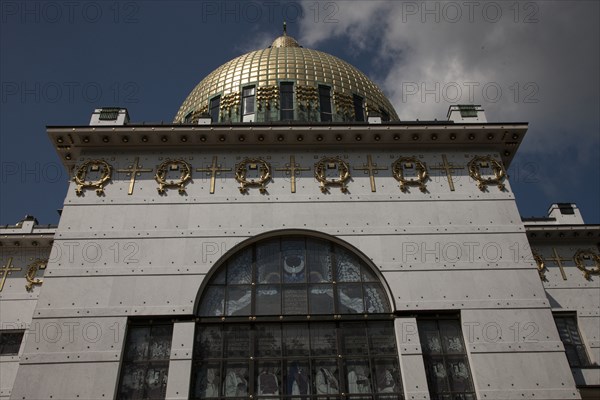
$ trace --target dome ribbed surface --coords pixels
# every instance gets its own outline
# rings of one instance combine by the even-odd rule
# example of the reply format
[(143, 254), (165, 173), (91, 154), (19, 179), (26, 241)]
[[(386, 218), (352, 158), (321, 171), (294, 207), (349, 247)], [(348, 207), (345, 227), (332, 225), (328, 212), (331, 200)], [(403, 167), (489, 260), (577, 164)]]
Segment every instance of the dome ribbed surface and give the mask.
[(182, 122), (191, 114), (207, 112), (209, 99), (218, 95), (223, 99), (227, 99), (225, 105), (229, 107), (229, 113), (236, 111), (243, 87), (254, 85), (258, 91), (257, 101), (261, 100), (260, 93), (271, 93), (275, 107), (279, 106), (276, 98), (280, 82), (294, 82), (295, 102), (301, 105), (314, 100), (315, 92), (319, 85), (326, 85), (331, 87), (333, 110), (334, 115), (344, 112), (346, 119), (348, 112), (353, 115), (352, 96), (357, 95), (364, 99), (365, 114), (371, 112), (385, 113), (393, 120), (398, 120), (396, 112), (381, 90), (367, 76), (350, 64), (332, 55), (315, 50), (300, 47), (297, 41), (289, 36), (284, 35), (275, 39), (271, 47), (246, 53), (222, 65), (208, 75), (196, 86), (182, 104), (175, 118), (175, 122)]

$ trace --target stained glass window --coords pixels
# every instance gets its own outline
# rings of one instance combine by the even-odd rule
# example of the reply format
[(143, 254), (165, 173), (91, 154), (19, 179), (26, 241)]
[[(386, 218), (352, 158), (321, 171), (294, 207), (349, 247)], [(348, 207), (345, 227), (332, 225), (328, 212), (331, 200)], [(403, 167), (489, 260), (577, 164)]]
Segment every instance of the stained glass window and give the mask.
[(342, 247), (321, 239), (292, 236), (262, 241), (240, 251), (232, 256), (211, 280), (204, 293), (200, 304), (199, 315), (203, 317), (242, 316), (267, 316), (321, 314), (378, 314), (389, 313), (390, 309), (385, 290), (370, 267), (355, 254)]
[(197, 323), (191, 393), (191, 399), (252, 397), (257, 398), (285, 398), (292, 396), (308, 399), (323, 396), (338, 398), (344, 393), (355, 399), (374, 399), (403, 399), (402, 388), (393, 325), (391, 321), (371, 321), (283, 323), (273, 322), (242, 324), (212, 323)]
[(585, 367), (590, 365), (590, 362), (579, 332), (576, 315), (570, 314), (555, 314), (554, 317), (561, 340), (563, 343), (568, 360), (571, 367)]
[(23, 329), (18, 331), (0, 331), (0, 355), (18, 355), (24, 333)]
[(172, 323), (154, 322), (135, 322), (129, 326), (125, 345), (123, 362), (117, 398), (124, 400), (151, 399), (165, 399), (166, 392), (173, 326)]
[(456, 319), (446, 318), (426, 319), (418, 319), (418, 326), (428, 382), (429, 389), (432, 400), (444, 400), (448, 399), (457, 400), (476, 400), (470, 369), (462, 336), (460, 321)]
[(403, 394), (393, 320), (387, 294), (375, 271), (353, 252), (328, 240), (302, 236), (285, 236), (257, 242), (235, 253), (215, 271), (204, 291), (198, 307), (198, 321), (196, 328), (190, 398), (197, 399), (213, 398), (226, 399), (248, 397), (263, 399), (285, 398), (302, 399), (334, 398), (369, 399), (403, 399)]

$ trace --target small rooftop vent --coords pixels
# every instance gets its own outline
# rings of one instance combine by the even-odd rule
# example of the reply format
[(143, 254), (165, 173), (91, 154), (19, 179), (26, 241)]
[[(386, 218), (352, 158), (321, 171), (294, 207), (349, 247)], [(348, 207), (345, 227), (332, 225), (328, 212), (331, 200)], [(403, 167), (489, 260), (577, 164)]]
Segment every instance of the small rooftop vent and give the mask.
[(382, 115), (376, 112), (370, 112), (367, 117), (367, 122), (370, 124), (381, 124), (382, 122)]
[(23, 223), (26, 222), (30, 221), (33, 222), (33, 225), (38, 225), (38, 222), (36, 218), (32, 215), (27, 214), (23, 219), (16, 224), (18, 226), (22, 226)]
[(550, 206), (548, 212), (548, 216), (556, 219), (556, 224), (584, 224), (584, 221), (580, 212), (576, 204), (570, 203), (555, 203)]
[(127, 108), (111, 107), (102, 107), (104, 108), (95, 109), (91, 117), (90, 124), (91, 126), (104, 125), (126, 125), (129, 121), (129, 116)]
[(458, 123), (486, 123), (487, 121), (484, 110), (480, 105), (451, 105), (448, 110), (447, 117), (448, 121), (452, 121)]

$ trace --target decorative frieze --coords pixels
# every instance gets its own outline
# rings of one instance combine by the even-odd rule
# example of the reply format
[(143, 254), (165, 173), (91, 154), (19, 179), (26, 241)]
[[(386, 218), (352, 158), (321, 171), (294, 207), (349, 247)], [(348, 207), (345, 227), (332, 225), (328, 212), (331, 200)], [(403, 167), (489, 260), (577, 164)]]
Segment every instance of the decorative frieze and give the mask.
[[(34, 285), (43, 285), (43, 280), (36, 277), (39, 270), (43, 270), (47, 267), (48, 259), (36, 259), (27, 266), (27, 271), (24, 277), (26, 281), (25, 289), (32, 292)], [(5, 283), (8, 276), (12, 275), (12, 273), (22, 271), (22, 268), (13, 266), (13, 257), (9, 257), (7, 261), (0, 268), (0, 293), (4, 288)]]
[(586, 280), (592, 280), (591, 276), (600, 275), (600, 254), (591, 249), (578, 249), (570, 258), (561, 256), (556, 247), (551, 247), (552, 255), (548, 257), (543, 257), (538, 249), (532, 249), (532, 255), (537, 265), (538, 273), (540, 274), (540, 278), (544, 281), (548, 280), (545, 273), (548, 269), (547, 266), (547, 262), (551, 262), (559, 268), (562, 279), (566, 280), (568, 279), (565, 270), (566, 265), (564, 263), (572, 261), (579, 270), (583, 272), (583, 275)]
[[(352, 168), (357, 171), (361, 171), (369, 177), (371, 192), (376, 192), (376, 175), (391, 168), (391, 176), (399, 182), (400, 191), (408, 193), (411, 186), (419, 188), (421, 192), (427, 193), (427, 183), (430, 179), (427, 165), (421, 160), (422, 156), (400, 156), (388, 166), (373, 162), (372, 154), (366, 154), (366, 162)], [(247, 193), (249, 188), (258, 187), (261, 193), (265, 193), (268, 182), (273, 179), (270, 163), (260, 158), (247, 158), (233, 168), (224, 166), (217, 162), (217, 156), (213, 156), (210, 166), (196, 168), (196, 172), (203, 172), (210, 177), (210, 194), (214, 194), (216, 177), (230, 172), (234, 172), (234, 178), (240, 185), (239, 189), (243, 193)], [(494, 185), (505, 191), (506, 172), (500, 162), (490, 156), (474, 156), (466, 167), (448, 162), (446, 155), (442, 154), (442, 162), (430, 169), (444, 171), (450, 191), (455, 191), (454, 180), (454, 172), (468, 167), (469, 175), (482, 191), (486, 191), (487, 186)], [(112, 177), (113, 166), (103, 159), (87, 160), (76, 168), (74, 177), (76, 194), (81, 197), (86, 189), (94, 189), (98, 195), (103, 195), (106, 187)], [(338, 156), (327, 156), (319, 160), (314, 166), (314, 176), (322, 192), (328, 192), (330, 186), (339, 186), (342, 193), (348, 193), (348, 186), (351, 179), (351, 164)], [(181, 159), (172, 160), (168, 159), (157, 166), (154, 178), (158, 184), (157, 191), (161, 194), (165, 194), (168, 188), (177, 188), (180, 194), (185, 194), (185, 187), (192, 182), (192, 167), (188, 162)], [(139, 162), (139, 157), (135, 157), (134, 161), (125, 168), (116, 171), (127, 175), (129, 179), (128, 196), (133, 194), (136, 180), (143, 173), (151, 173), (154, 168), (144, 168)], [(312, 170), (307, 166), (303, 166), (296, 162), (295, 158), (293, 154), (283, 168), (275, 168), (275, 171), (285, 172), (291, 182), (291, 193), (296, 193), (296, 183), (298, 172)], [(248, 178), (256, 168), (259, 173), (257, 178)], [(169, 173), (180, 173), (176, 179), (169, 178)], [(484, 170), (488, 168), (491, 172), (486, 174)], [(89, 177), (95, 173), (94, 179)]]

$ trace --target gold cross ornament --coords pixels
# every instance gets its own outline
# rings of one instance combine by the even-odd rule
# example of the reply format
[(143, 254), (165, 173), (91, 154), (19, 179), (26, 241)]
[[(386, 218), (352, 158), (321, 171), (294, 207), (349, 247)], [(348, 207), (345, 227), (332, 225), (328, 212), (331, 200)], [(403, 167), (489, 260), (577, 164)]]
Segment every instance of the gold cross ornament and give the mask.
[(442, 156), (443, 162), (437, 166), (431, 167), (431, 169), (436, 170), (441, 170), (445, 172), (449, 185), (451, 191), (455, 191), (455, 190), (452, 173), (454, 172), (454, 170), (464, 169), (464, 167), (457, 167), (450, 163), (448, 163), (447, 158), (445, 154), (442, 154)]
[(21, 271), (21, 268), (13, 268), (12, 266), (12, 262), (13, 258), (11, 257), (10, 257), (6, 265), (2, 266), (0, 269), (0, 273), (2, 273), (2, 277), (0, 281), (0, 292), (1, 292), (4, 286), (6, 278), (9, 275), (14, 271)]
[(372, 158), (370, 154), (367, 157), (367, 165), (363, 164), (363, 167), (354, 167), (355, 170), (360, 170), (364, 171), (364, 173), (369, 175), (370, 181), (371, 191), (376, 193), (375, 178), (374, 174), (378, 174), (378, 171), (383, 170), (387, 170), (387, 167), (377, 167), (377, 164), (372, 162)]
[(133, 165), (130, 165), (128, 169), (120, 169), (116, 171), (118, 172), (129, 173), (131, 177), (129, 186), (128, 195), (132, 195), (136, 177), (141, 176), (141, 172), (152, 172), (152, 169), (143, 169), (141, 165), (139, 165), (139, 157), (136, 157)]
[(553, 247), (553, 253), (554, 257), (550, 257), (545, 259), (544, 261), (551, 261), (555, 263), (556, 263), (560, 270), (563, 280), (567, 280), (567, 278), (562, 261), (568, 261), (571, 259), (565, 258), (561, 258), (556, 249), (556, 248)]
[(213, 156), (212, 161), (212, 165), (207, 168), (197, 168), (196, 171), (199, 172), (205, 172), (211, 176), (210, 185), (210, 194), (214, 194), (215, 190), (215, 186), (216, 178), (222, 172), (229, 172), (233, 170), (230, 168), (221, 168), (221, 165), (217, 164), (217, 156)]
[(295, 156), (291, 155), (290, 158), (290, 163), (286, 164), (286, 168), (276, 168), (276, 171), (282, 171), (291, 177), (291, 193), (296, 193), (296, 172), (306, 171), (310, 171), (310, 168), (304, 168), (300, 167), (300, 165), (295, 162)]

